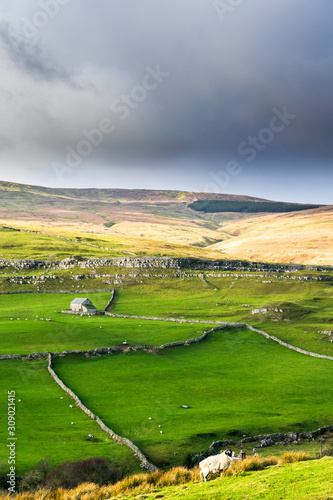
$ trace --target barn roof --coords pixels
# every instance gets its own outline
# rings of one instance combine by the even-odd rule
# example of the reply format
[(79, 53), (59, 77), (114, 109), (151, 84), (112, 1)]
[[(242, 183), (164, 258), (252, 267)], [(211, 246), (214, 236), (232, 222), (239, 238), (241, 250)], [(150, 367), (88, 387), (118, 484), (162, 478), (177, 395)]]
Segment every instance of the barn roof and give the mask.
[(86, 298), (76, 298), (70, 303), (73, 304), (82, 304), (86, 305), (87, 304), (91, 304), (90, 300)]

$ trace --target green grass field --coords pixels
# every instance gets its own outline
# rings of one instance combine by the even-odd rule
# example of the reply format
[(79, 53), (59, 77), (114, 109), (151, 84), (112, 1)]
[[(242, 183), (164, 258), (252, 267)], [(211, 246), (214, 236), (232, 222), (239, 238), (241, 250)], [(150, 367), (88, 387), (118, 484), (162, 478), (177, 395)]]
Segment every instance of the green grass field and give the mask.
[[(61, 310), (67, 308), (76, 295), (64, 294), (24, 294), (22, 295), (5, 295), (0, 297), (1, 306), (0, 319), (0, 354), (27, 354), (46, 351), (57, 352), (76, 349), (83, 350), (95, 349), (95, 348), (121, 345), (126, 340), (129, 345), (138, 345), (143, 344), (152, 346), (201, 336), (202, 332), (210, 329), (211, 325), (176, 324), (167, 322), (114, 318), (107, 316), (88, 317), (61, 313)], [(104, 308), (110, 298), (110, 292), (87, 294), (97, 308)], [(51, 322), (45, 320), (51, 318)]]
[[(107, 457), (129, 471), (133, 469), (140, 470), (140, 464), (128, 448), (116, 444), (101, 430), (97, 424), (76, 407), (72, 400), (54, 382), (48, 373), (46, 361), (37, 361), (23, 362), (15, 360), (0, 362), (0, 411), (2, 417), (0, 421), (0, 437), (2, 445), (0, 449), (0, 463), (6, 463), (8, 458), (8, 450), (6, 446), (8, 434), (7, 425), (7, 397), (8, 391), (16, 391), (16, 459), (17, 475), (22, 474), (30, 467), (46, 457), (50, 457), (55, 465), (67, 460), (79, 460), (85, 458), (100, 456)], [(95, 442), (87, 440), (89, 433), (99, 440)]]
[[(23, 231), (0, 228), (0, 237), (1, 243), (0, 258), (11, 259), (32, 259), (59, 260), (75, 255), (87, 257), (116, 257), (129, 255), (154, 256), (158, 255), (180, 257), (187, 256), (191, 257), (206, 258), (220, 257), (221, 253), (219, 252), (199, 247), (208, 244), (206, 239), (200, 237), (200, 223), (197, 227), (199, 244), (185, 245), (177, 242), (175, 236), (172, 241), (165, 241), (159, 237), (158, 231), (154, 237), (144, 234), (138, 235), (134, 233), (128, 236), (124, 233), (119, 235), (105, 233), (103, 225), (89, 229), (89, 220), (81, 220), (83, 224), (88, 223), (88, 228), (82, 229), (80, 222), (76, 221), (76, 225), (72, 229), (56, 226), (45, 229), (44, 225), (31, 226), (20, 223), (17, 227)], [(184, 228), (175, 228), (175, 233), (182, 236)], [(218, 240), (213, 238), (210, 243), (214, 243)], [(38, 232), (24, 232), (28, 230)]]
[[(194, 454), (206, 449), (215, 439), (230, 438), (228, 431), (237, 429), (246, 434), (312, 430), (332, 423), (332, 362), (299, 355), (247, 330), (231, 330), (214, 334), (203, 343), (183, 348), (168, 349), (157, 355), (139, 352), (126, 355), (93, 358), (69, 357), (56, 360), (56, 371), (92, 411), (98, 415), (116, 432), (133, 440), (159, 465), (182, 464), (189, 453)], [(23, 276), (56, 274), (60, 279), (46, 279), (41, 289), (74, 289), (72, 294), (49, 293), (6, 295), (0, 296), (0, 354), (18, 354), (75, 349), (85, 350), (120, 345), (126, 340), (129, 345), (155, 345), (197, 337), (204, 331), (211, 329), (212, 325), (101, 317), (83, 317), (61, 314), (75, 296), (88, 296), (79, 289), (112, 288), (107, 275), (121, 273), (124, 277), (121, 285), (116, 285), (116, 298), (112, 312), (120, 314), (245, 322), (262, 329), (293, 345), (315, 352), (333, 356), (333, 344), (318, 331), (332, 330), (333, 296), (332, 282), (295, 280), (289, 278), (309, 276), (317, 277), (322, 273), (307, 271), (281, 276), (273, 273), (266, 278), (255, 272), (248, 278), (226, 277), (215, 277), (189, 270), (180, 277), (171, 278), (173, 270), (154, 270), (160, 277), (146, 277), (147, 270), (134, 270), (138, 277), (131, 277), (132, 269), (102, 268), (97, 272), (107, 277), (95, 277), (93, 271), (74, 268), (60, 271), (23, 270), (18, 273)], [(2, 394), (6, 394), (9, 384), (19, 392), (30, 394), (21, 424), (20, 465), (24, 468), (35, 464), (47, 455), (54, 456), (56, 462), (93, 456), (108, 456), (101, 444), (92, 449), (71, 428), (63, 430), (66, 440), (55, 439), (55, 446), (45, 439), (49, 428), (49, 437), (56, 436), (65, 416), (49, 410), (49, 399), (37, 409), (41, 391), (52, 397), (63, 393), (50, 378), (44, 362), (30, 363), (1, 361), (0, 365)], [(33, 290), (32, 285), (11, 284), (8, 280), (9, 270), (0, 270), (0, 290)], [(110, 297), (110, 292), (87, 294), (97, 308), (104, 308)], [(265, 306), (282, 308), (286, 312), (251, 315), (251, 309)], [(304, 449), (318, 452), (318, 444), (304, 443)], [(44, 422), (35, 428), (32, 423), (34, 415)], [(88, 276), (76, 282), (72, 277), (83, 272)], [(30, 428), (35, 429), (37, 438), (32, 446)], [(134, 472), (138, 464), (128, 461)], [(183, 404), (191, 406), (190, 410), (181, 410)], [(22, 369), (30, 375), (22, 377)], [(2, 395), (1, 405), (7, 402)]]
[[(47, 259), (53, 256), (55, 258), (60, 259), (75, 255), (85, 254), (85, 256), (98, 257), (104, 257), (108, 251), (101, 249), (92, 247), (78, 240), (77, 242), (67, 241), (60, 238), (46, 235), (7, 230), (8, 229), (0, 229), (1, 247), (0, 254), (0, 258), (13, 259)], [(102, 247), (104, 242), (97, 239), (92, 238), (90, 242)], [(121, 255), (121, 252), (113, 251), (112, 256)], [(73, 239), (77, 239), (73, 234)], [(72, 236), (66, 235), (70, 238)]]
[[(295, 430), (312, 430), (333, 420), (333, 374), (331, 361), (314, 359), (284, 348), (254, 333), (241, 329), (215, 332), (202, 343), (185, 347), (166, 349), (156, 355), (142, 352), (89, 359), (78, 356), (56, 359), (55, 370), (64, 382), (96, 413), (116, 432), (129, 438), (145, 451), (153, 462), (161, 466), (166, 466), (184, 463), (186, 455), (206, 448), (213, 440), (230, 438), (229, 432), (236, 429), (247, 435)], [(188, 410), (181, 409), (182, 404), (190, 406)]]
[[(322, 340), (324, 336), (317, 333), (321, 330), (333, 330), (333, 289), (332, 282), (318, 281), (301, 281), (281, 278), (273, 275), (267, 279), (255, 274), (247, 278), (226, 277), (217, 278), (206, 275), (204, 279), (193, 277), (185, 277), (181, 279), (155, 279), (147, 280), (140, 284), (127, 285), (117, 292), (113, 313), (125, 314), (210, 320), (245, 322), (264, 330), (289, 343), (307, 350), (333, 356), (333, 344)], [(251, 314), (252, 308), (277, 307), (286, 310), (283, 314), (272, 313), (256, 315)], [(294, 276), (302, 276), (301, 272)]]

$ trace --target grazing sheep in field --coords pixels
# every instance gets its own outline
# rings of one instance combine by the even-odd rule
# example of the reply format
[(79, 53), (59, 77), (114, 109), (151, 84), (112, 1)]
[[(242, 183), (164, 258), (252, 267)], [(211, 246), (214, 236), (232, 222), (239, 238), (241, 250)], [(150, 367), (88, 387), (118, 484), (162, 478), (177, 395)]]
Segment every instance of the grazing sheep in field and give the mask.
[(200, 475), (205, 483), (209, 474), (214, 474), (218, 473), (222, 475), (224, 471), (228, 469), (234, 460), (239, 460), (239, 458), (235, 457), (233, 452), (229, 448), (218, 455), (208, 457), (199, 463), (200, 470), (201, 468)]

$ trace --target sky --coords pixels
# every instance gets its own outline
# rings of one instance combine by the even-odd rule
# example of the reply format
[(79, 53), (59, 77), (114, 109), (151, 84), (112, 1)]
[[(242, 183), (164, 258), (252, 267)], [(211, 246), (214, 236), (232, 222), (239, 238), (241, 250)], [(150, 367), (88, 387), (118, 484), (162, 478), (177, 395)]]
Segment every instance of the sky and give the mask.
[(333, 98), (333, 0), (95, 0), (0, 0), (0, 180), (56, 187), (84, 187), (170, 189), (243, 194), (276, 200), (332, 204), (333, 166)]

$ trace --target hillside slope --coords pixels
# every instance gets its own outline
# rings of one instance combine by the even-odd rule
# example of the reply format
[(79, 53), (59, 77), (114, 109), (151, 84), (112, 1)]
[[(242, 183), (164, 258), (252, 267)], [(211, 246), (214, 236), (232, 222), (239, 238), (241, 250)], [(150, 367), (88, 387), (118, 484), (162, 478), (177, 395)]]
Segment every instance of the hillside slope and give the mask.
[[(247, 216), (242, 214), (200, 214), (188, 208), (188, 203), (205, 198), (224, 200), (261, 201), (256, 198), (232, 195), (197, 193), (177, 191), (109, 189), (55, 189), (4, 182), (0, 182), (0, 224), (21, 228), (34, 229), (62, 234), (66, 232), (74, 233), (94, 233), (117, 241), (124, 240), (128, 250), (132, 247), (145, 253), (151, 248), (151, 253), (157, 252), (168, 253), (167, 245), (204, 247), (217, 242), (221, 235), (216, 235), (215, 230), (219, 228), (221, 221), (243, 218)], [(218, 252), (208, 252), (210, 257), (218, 256)], [(199, 253), (193, 247), (193, 254)], [(146, 242), (157, 242), (151, 244)]]
[[(283, 214), (261, 214), (230, 212), (207, 213), (191, 210), (189, 205), (198, 200), (256, 202), (269, 201), (246, 196), (175, 191), (111, 189), (55, 189), (0, 181), (0, 225), (38, 231), (56, 236), (60, 235), (74, 239), (78, 237), (104, 248), (101, 254), (109, 255), (108, 249), (120, 249), (125, 253), (132, 252), (141, 255), (189, 256), (207, 258), (237, 258), (273, 262), (291, 262), (303, 264), (322, 264), (331, 265), (333, 261), (333, 207), (326, 207)], [(14, 258), (13, 241), (6, 241), (4, 248), (8, 248), (1, 256)], [(35, 256), (21, 251), (18, 257), (28, 258)], [(57, 251), (50, 247), (50, 254), (57, 256)], [(16, 240), (23, 239), (15, 235)]]
[[(143, 496), (147, 500), (162, 497), (166, 500), (172, 500), (179, 498), (186, 500), (215, 500), (219, 499), (238, 500), (273, 500), (277, 499), (292, 500), (330, 500), (332, 496), (332, 484), (333, 462), (331, 456), (326, 458), (309, 462), (296, 463), (279, 467), (274, 466), (262, 471), (246, 473), (240, 476), (217, 479), (205, 483), (190, 483), (179, 486), (159, 489), (148, 495)], [(135, 494), (121, 497), (124, 498), (138, 498)]]
[[(221, 255), (215, 250), (206, 252), (204, 247), (218, 242), (221, 236), (215, 232), (220, 226), (221, 221), (243, 218), (249, 216), (242, 214), (200, 214), (188, 208), (189, 203), (204, 198), (227, 200), (260, 201), (260, 198), (232, 195), (197, 193), (178, 191), (111, 189), (57, 189), (4, 182), (0, 182), (0, 225), (74, 238), (78, 235), (104, 248), (120, 248), (127, 252), (133, 252), (143, 254), (156, 254), (180, 256), (184, 255), (214, 258)], [(1, 256), (13, 258), (15, 254), (12, 240), (1, 247), (8, 248)], [(26, 258), (30, 255), (23, 252), (21, 256)], [(16, 235), (15, 240), (23, 239)], [(51, 253), (55, 256), (54, 248)]]
[[(156, 498), (163, 498), (167, 500), (181, 499), (188, 500), (215, 500), (224, 498), (230, 500), (273, 500), (277, 499), (292, 500), (331, 500), (333, 491), (332, 486), (333, 462), (332, 457), (324, 457), (323, 459), (289, 464), (282, 466), (273, 466), (261, 471), (247, 472), (239, 476), (211, 480), (206, 483), (198, 482), (187, 482), (184, 473), (179, 472), (177, 477), (177, 468), (161, 479), (160, 484), (156, 485), (153, 480), (147, 483), (145, 474), (138, 475), (113, 485), (100, 486), (92, 483), (85, 483), (72, 490), (59, 489), (53, 492), (42, 490), (17, 494), (17, 500), (37, 500), (42, 498), (46, 500), (75, 500), (93, 500), (97, 499), (104, 500), (115, 498), (152, 500)], [(181, 484), (177, 486), (167, 486), (172, 480), (177, 481)], [(0, 495), (0, 500), (8, 500), (8, 495)]]
[(324, 264), (328, 265), (333, 263), (333, 207), (325, 207), (317, 209), (285, 214), (277, 214), (261, 215), (242, 221), (235, 221), (222, 225), (220, 231), (229, 235), (228, 239), (210, 246), (209, 249), (220, 250), (231, 258), (268, 261), (272, 262), (314, 264)]

